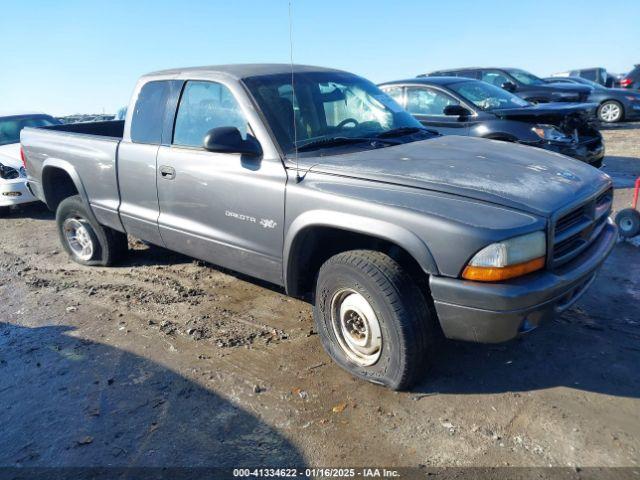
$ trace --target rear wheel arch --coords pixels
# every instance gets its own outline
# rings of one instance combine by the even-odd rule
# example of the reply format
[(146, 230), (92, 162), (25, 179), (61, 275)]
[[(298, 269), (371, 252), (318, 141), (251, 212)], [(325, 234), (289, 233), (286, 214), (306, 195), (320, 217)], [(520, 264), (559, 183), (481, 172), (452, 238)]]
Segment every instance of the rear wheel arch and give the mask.
[[(307, 224), (299, 228), (295, 228), (295, 221), (285, 241), (284, 262), (285, 287), (288, 294), (297, 297), (308, 297), (314, 290), (315, 278), (323, 263), (334, 255), (348, 250), (365, 249), (383, 252), (390, 256), (403, 265), (419, 281), (428, 289), (428, 275), (438, 273), (436, 264), (426, 245), (411, 232), (396, 226), (390, 230), (384, 230), (378, 223), (388, 226), (385, 222), (355, 217), (370, 222), (370, 229), (361, 229), (356, 222), (344, 224), (339, 221), (332, 224), (328, 222)], [(350, 215), (332, 213), (337, 217)]]
[(65, 199), (75, 195), (79, 195), (88, 210), (88, 213), (93, 216), (93, 212), (88, 201), (88, 197), (81, 180), (75, 169), (70, 163), (63, 160), (51, 159), (45, 162), (42, 169), (41, 179), (42, 183), (42, 190), (45, 198), (45, 202), (51, 211), (55, 211), (60, 203)]

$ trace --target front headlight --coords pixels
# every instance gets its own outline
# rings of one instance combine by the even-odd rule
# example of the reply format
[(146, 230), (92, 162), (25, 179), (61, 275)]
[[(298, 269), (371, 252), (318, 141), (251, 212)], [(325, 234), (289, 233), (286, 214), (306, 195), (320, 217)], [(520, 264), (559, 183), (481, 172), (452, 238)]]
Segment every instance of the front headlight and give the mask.
[(524, 275), (543, 268), (545, 264), (546, 250), (546, 235), (542, 230), (516, 237), (489, 245), (478, 252), (469, 262), (463, 271), (462, 278), (469, 280), (490, 282), (504, 280)]
[(536, 125), (531, 129), (536, 135), (542, 139), (552, 141), (567, 142), (572, 140), (572, 137), (569, 136), (560, 131), (557, 127), (551, 125), (539, 124), (541, 125)]

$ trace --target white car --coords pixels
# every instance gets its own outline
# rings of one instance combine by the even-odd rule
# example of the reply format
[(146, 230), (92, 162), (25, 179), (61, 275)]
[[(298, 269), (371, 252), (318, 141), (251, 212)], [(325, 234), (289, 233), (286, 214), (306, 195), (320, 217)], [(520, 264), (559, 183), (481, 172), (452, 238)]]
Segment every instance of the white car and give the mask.
[(35, 127), (57, 125), (62, 123), (51, 116), (40, 113), (24, 113), (20, 114), (0, 115), (0, 216), (5, 215), (12, 206), (20, 204), (38, 201), (27, 188), (26, 181), (26, 173), (21, 156), (20, 131), (25, 127)]

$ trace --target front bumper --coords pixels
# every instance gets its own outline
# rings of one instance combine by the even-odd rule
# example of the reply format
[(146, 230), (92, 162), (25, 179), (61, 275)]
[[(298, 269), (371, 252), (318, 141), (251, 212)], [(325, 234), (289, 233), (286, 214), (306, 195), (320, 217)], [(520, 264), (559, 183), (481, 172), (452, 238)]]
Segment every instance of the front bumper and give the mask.
[(586, 251), (556, 271), (543, 271), (524, 276), (505, 283), (483, 283), (443, 277), (431, 276), (430, 286), (441, 327), (446, 337), (452, 339), (485, 343), (495, 343), (507, 341), (534, 328), (566, 310), (584, 293), (594, 280), (597, 271), (613, 249), (617, 239), (617, 230), (614, 224), (609, 220), (599, 237)]
[(37, 201), (37, 198), (35, 198), (27, 187), (26, 183), (26, 179), (21, 177), (13, 180), (0, 180), (0, 207), (10, 206)]
[(586, 140), (575, 143), (565, 143), (543, 142), (539, 147), (574, 158), (589, 164), (600, 169), (605, 153), (605, 147), (602, 138), (593, 137)]

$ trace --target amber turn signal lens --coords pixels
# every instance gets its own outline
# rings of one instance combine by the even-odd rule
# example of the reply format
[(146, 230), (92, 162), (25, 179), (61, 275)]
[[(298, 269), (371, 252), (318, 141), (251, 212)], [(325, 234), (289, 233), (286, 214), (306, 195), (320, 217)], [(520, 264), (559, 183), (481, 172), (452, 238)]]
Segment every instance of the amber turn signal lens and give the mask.
[(506, 280), (512, 278), (521, 276), (543, 268), (545, 264), (545, 257), (539, 257), (526, 262), (521, 263), (500, 268), (496, 267), (481, 267), (468, 265), (463, 272), (462, 278), (469, 280), (491, 282)]

